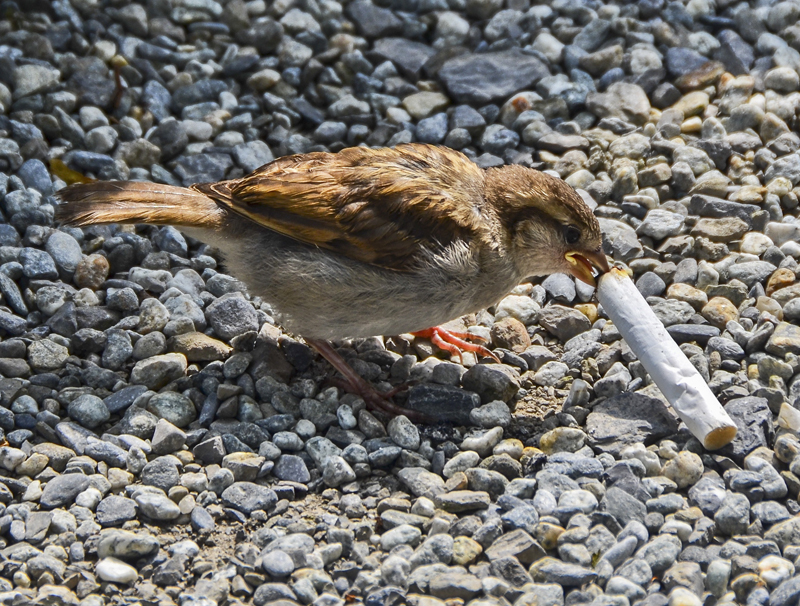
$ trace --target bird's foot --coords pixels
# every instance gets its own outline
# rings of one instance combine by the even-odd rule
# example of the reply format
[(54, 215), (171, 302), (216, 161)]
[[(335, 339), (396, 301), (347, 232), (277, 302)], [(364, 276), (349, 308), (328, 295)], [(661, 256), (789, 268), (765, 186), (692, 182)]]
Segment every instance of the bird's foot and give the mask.
[(452, 331), (439, 327), (434, 327), (423, 330), (410, 333), (416, 337), (429, 338), (433, 344), (453, 355), (457, 355), (461, 360), (463, 351), (473, 352), (483, 357), (490, 357), (498, 363), (501, 363), (500, 359), (487, 348), (481, 344), (469, 342), (468, 340), (479, 341), (485, 341), (482, 337), (469, 333)]
[(403, 390), (403, 386), (392, 390), (387, 393), (381, 393), (370, 383), (358, 374), (333, 347), (328, 341), (305, 338), (306, 342), (315, 349), (342, 375), (349, 390), (363, 398), (369, 410), (378, 410), (392, 416), (404, 415), (413, 422), (430, 424), (435, 422), (434, 418), (421, 412), (405, 408), (393, 403), (389, 398), (398, 392)]

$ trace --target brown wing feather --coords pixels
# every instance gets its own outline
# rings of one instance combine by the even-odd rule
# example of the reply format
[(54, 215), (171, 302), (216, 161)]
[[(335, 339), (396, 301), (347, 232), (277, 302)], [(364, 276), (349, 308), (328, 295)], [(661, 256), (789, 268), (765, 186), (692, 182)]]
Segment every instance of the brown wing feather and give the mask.
[(468, 239), (480, 236), (484, 206), (484, 172), (462, 154), (446, 148), (410, 143), (391, 149), (350, 148), (336, 154), (314, 153), (282, 158), (239, 180), (193, 187), (233, 210), (266, 227), (300, 241), (338, 252), (354, 259), (397, 270), (411, 269), (415, 258), (424, 249), (433, 250), (447, 245), (456, 238)]

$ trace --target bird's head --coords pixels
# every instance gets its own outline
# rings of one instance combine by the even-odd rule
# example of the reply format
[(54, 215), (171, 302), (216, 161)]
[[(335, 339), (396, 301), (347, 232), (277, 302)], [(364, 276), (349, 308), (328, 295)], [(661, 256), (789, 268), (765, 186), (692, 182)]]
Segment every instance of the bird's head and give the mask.
[(602, 250), (602, 239), (598, 221), (584, 201), (573, 188), (561, 180), (536, 170), (516, 165), (510, 165), (487, 170), (487, 195), (497, 209), (499, 218), (506, 228), (520, 273), (527, 276), (569, 273), (587, 284), (595, 285), (594, 268), (601, 273), (609, 271), (608, 262)]

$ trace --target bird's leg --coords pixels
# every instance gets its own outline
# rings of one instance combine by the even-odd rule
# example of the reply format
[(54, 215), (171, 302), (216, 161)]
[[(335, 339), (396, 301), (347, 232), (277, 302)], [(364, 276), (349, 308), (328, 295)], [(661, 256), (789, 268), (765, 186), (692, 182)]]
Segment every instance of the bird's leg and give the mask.
[(418, 423), (434, 423), (435, 419), (423, 413), (401, 407), (388, 400), (386, 395), (377, 391), (375, 387), (358, 374), (334, 348), (328, 341), (305, 338), (306, 343), (312, 347), (330, 363), (341, 374), (352, 391), (363, 398), (369, 409), (382, 411), (393, 416), (404, 415), (411, 420)]
[(482, 345), (475, 343), (470, 343), (466, 339), (481, 341), (485, 340), (481, 337), (470, 333), (458, 332), (445, 329), (441, 327), (434, 327), (423, 330), (410, 333), (416, 337), (429, 338), (434, 345), (460, 358), (463, 351), (470, 351), (485, 357), (489, 357), (500, 363), (500, 359), (487, 348)]

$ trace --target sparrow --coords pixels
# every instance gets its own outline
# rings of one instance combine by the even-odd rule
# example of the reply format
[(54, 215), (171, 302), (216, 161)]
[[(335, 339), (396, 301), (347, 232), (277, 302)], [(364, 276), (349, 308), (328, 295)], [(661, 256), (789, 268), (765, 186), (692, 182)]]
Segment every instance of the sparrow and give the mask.
[(336, 351), (329, 340), (408, 333), (424, 334), (448, 350), (467, 349), (491, 355), (484, 347), (464, 341), (472, 335), (446, 332), (437, 325), (493, 305), (526, 278), (564, 272), (594, 286), (594, 268), (602, 273), (610, 269), (602, 250), (599, 223), (579, 194), (562, 180), (517, 164), (483, 170), (461, 153), (445, 147), (423, 144), (406, 144), (391, 148), (350, 147), (336, 153), (318, 152), (280, 157), (242, 178), (182, 187), (144, 182), (96, 182), (71, 185), (60, 191), (56, 219), (76, 227), (102, 223), (170, 225), (220, 250), (227, 270), (246, 284), (250, 292), (271, 303), (284, 329), (301, 336), (346, 377), (355, 391), (365, 396), (368, 406), (419, 420), (427, 416), (408, 412), (379, 395)]

